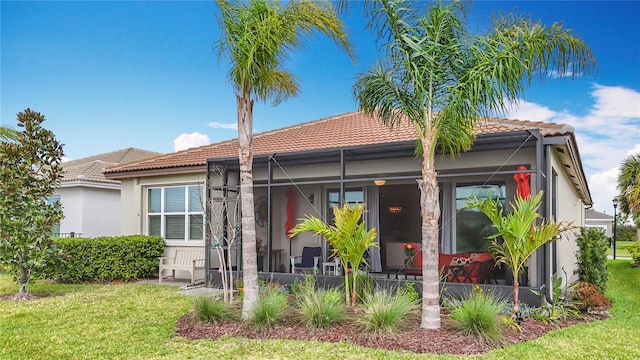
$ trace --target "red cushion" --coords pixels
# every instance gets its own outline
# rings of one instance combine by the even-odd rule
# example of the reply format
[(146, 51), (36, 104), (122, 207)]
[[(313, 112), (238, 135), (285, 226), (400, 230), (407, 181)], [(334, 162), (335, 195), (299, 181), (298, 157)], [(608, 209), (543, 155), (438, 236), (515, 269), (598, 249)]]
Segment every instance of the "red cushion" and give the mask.
[(422, 251), (421, 251), (418, 249), (417, 248), (414, 254), (413, 265), (413, 267), (422, 269)]

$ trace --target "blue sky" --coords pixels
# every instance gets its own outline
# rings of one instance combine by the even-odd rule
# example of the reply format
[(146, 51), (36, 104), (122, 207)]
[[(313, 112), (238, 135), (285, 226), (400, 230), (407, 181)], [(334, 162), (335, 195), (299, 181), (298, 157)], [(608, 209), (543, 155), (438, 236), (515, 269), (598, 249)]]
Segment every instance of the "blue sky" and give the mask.
[[(17, 113), (28, 107), (47, 116), (45, 124), (65, 145), (65, 156), (74, 159), (128, 147), (136, 147), (163, 153), (237, 137), (235, 95), (226, 78), (228, 66), (212, 48), (219, 37), (215, 3), (200, 1), (169, 2), (141, 1), (128, 2), (0, 1), (0, 8), (0, 120), (3, 125), (15, 126)], [(507, 115), (512, 118), (567, 123), (575, 126), (583, 164), (595, 202), (594, 209), (611, 214), (618, 164), (629, 154), (640, 150), (640, 2), (592, 1), (542, 1), (510, 2), (480, 1), (474, 3), (468, 19), (471, 27), (486, 30), (490, 14), (497, 12), (515, 12), (549, 24), (559, 20), (580, 35), (592, 49), (600, 66), (598, 72), (574, 80), (563, 78), (532, 84), (517, 108)], [(365, 20), (355, 6), (344, 18), (358, 59), (356, 65), (332, 43), (322, 38), (309, 40), (305, 49), (293, 55), (285, 66), (301, 80), (301, 95), (275, 107), (265, 104), (256, 104), (254, 133), (356, 110), (351, 90), (356, 74), (370, 67), (378, 59), (374, 34), (364, 28)]]

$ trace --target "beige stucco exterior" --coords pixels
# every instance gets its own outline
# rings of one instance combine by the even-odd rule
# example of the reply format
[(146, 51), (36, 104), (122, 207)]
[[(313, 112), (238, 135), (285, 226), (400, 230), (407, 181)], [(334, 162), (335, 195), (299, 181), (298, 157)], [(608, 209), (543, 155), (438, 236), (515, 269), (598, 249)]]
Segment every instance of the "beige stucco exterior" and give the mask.
[[(562, 161), (554, 151), (546, 151), (549, 161), (544, 169), (537, 169), (536, 147), (525, 148), (468, 152), (454, 158), (448, 156), (436, 158), (436, 168), (440, 174), (439, 181), (443, 186), (441, 192), (445, 196), (452, 196), (450, 191), (460, 184), (502, 183), (506, 185), (506, 199), (513, 199), (517, 190), (512, 171), (518, 166), (524, 165), (531, 173), (530, 183), (532, 191), (543, 188), (550, 192), (555, 185), (556, 202), (547, 201), (546, 208), (556, 205), (553, 213), (558, 221), (571, 222), (576, 226), (584, 226), (584, 205)], [(326, 246), (320, 237), (307, 233), (288, 239), (284, 227), (287, 217), (286, 208), (287, 190), (292, 189), (294, 193), (294, 215), (296, 223), (307, 215), (327, 218), (327, 190), (339, 188), (340, 164), (336, 163), (272, 167), (271, 196), (271, 241), (273, 269), (277, 271), (288, 269), (290, 256), (300, 255), (304, 246)], [(134, 177), (121, 179), (121, 234), (147, 234), (147, 189), (153, 187), (204, 184), (205, 170), (190, 173)], [(416, 186), (415, 180), (419, 175), (421, 167), (420, 159), (413, 157), (351, 161), (345, 164), (345, 188), (362, 188), (366, 192), (377, 192), (370, 179), (376, 178), (390, 178), (385, 186), (401, 185)], [(575, 259), (576, 243), (570, 236), (556, 243), (557, 254), (553, 254), (550, 247), (547, 252), (547, 262), (552, 264), (552, 257), (556, 256), (557, 270), (556, 275), (562, 275), (562, 268), (572, 277), (576, 266)], [(256, 200), (267, 196), (267, 168), (257, 167), (254, 171), (255, 190), (253, 195)], [(403, 262), (403, 252), (400, 241), (392, 241), (386, 253), (386, 266), (400, 267)], [(538, 265), (542, 260), (543, 252), (539, 252), (527, 262), (530, 285), (538, 287), (543, 281), (539, 276)], [(165, 256), (171, 256), (177, 247), (204, 247), (204, 241), (175, 241), (167, 241)], [(402, 236), (412, 242), (420, 242), (419, 222), (415, 229), (406, 229)], [(267, 226), (256, 226), (256, 236), (266, 244), (269, 235)], [(412, 212), (412, 224), (419, 220), (419, 196), (416, 196), (416, 203), (407, 210)], [(215, 251), (210, 258), (212, 268), (219, 267), (219, 262)], [(304, 181), (330, 178), (323, 183), (305, 184)], [(443, 213), (442, 224), (451, 221)], [(455, 202), (455, 197), (440, 204)], [(447, 233), (446, 237), (455, 237), (455, 233)], [(186, 272), (177, 276), (187, 277)], [(455, 244), (449, 251), (455, 252)], [(551, 176), (552, 171), (556, 173), (557, 177)], [(538, 173), (547, 175), (538, 178)], [(231, 264), (236, 265), (235, 256)]]

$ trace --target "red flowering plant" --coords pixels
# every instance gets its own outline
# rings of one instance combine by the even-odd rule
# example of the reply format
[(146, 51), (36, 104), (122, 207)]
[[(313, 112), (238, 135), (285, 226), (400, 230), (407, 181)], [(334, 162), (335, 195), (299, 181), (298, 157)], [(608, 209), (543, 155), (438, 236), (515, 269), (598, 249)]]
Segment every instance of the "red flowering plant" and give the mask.
[(404, 243), (403, 242), (402, 247), (404, 249), (405, 257), (405, 265), (407, 266), (411, 266), (412, 264), (415, 253), (418, 249), (418, 245), (413, 243)]

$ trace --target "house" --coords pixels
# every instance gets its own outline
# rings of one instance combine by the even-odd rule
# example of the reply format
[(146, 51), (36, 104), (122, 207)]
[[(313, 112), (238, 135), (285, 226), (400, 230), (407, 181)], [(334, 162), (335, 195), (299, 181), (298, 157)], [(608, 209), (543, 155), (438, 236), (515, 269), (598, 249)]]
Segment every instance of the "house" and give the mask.
[(48, 200), (61, 202), (64, 213), (64, 217), (54, 232), (61, 236), (80, 236), (87, 237), (120, 235), (120, 181), (106, 178), (103, 173), (106, 166), (135, 161), (151, 156), (157, 155), (160, 153), (133, 148), (128, 148), (62, 163), (63, 173), (60, 185), (56, 190), (54, 196)]
[(585, 214), (585, 227), (591, 227), (603, 229), (605, 236), (612, 238), (613, 234), (613, 227), (614, 217), (591, 209), (586, 209)]
[[(367, 226), (378, 228), (380, 248), (369, 251), (372, 272), (401, 273), (405, 262), (402, 243), (420, 243), (419, 193), (416, 182), (421, 170), (420, 159), (414, 155), (416, 134), (411, 125), (398, 126), (391, 131), (378, 120), (359, 112), (351, 112), (254, 135), (254, 190), (257, 237), (263, 240), (267, 248), (264, 270), (270, 272), (289, 272), (289, 256), (301, 255), (303, 247), (322, 247), (324, 263), (330, 250), (324, 240), (311, 234), (301, 234), (291, 239), (287, 238), (285, 225), (292, 215), (296, 220), (308, 214), (330, 219), (332, 206), (340, 204), (342, 200), (367, 204)], [(465, 201), (470, 195), (498, 197), (507, 209), (516, 192), (515, 174), (529, 174), (531, 192), (545, 191), (542, 215), (584, 226), (585, 209), (592, 201), (583, 170), (573, 128), (569, 125), (493, 118), (484, 120), (476, 129), (477, 138), (471, 150), (455, 158), (446, 155), (437, 157), (436, 168), (439, 174), (441, 214), (440, 252), (449, 254), (468, 251), (481, 251), (487, 248), (491, 225), (485, 216), (465, 208)], [(239, 228), (238, 191), (238, 143), (236, 139), (110, 167), (106, 171), (107, 178), (122, 181), (122, 233), (160, 234), (167, 240), (167, 256), (178, 247), (207, 247), (208, 285), (217, 272), (218, 262), (210, 243), (204, 244), (204, 208), (210, 209), (208, 224), (220, 224), (220, 209), (224, 209), (225, 224), (215, 236), (234, 237)], [(539, 250), (527, 263), (527, 275), (522, 284), (537, 287), (548, 282), (563, 269), (571, 275), (576, 266), (576, 244), (572, 238), (555, 242)], [(241, 263), (236, 252), (235, 264)]]

